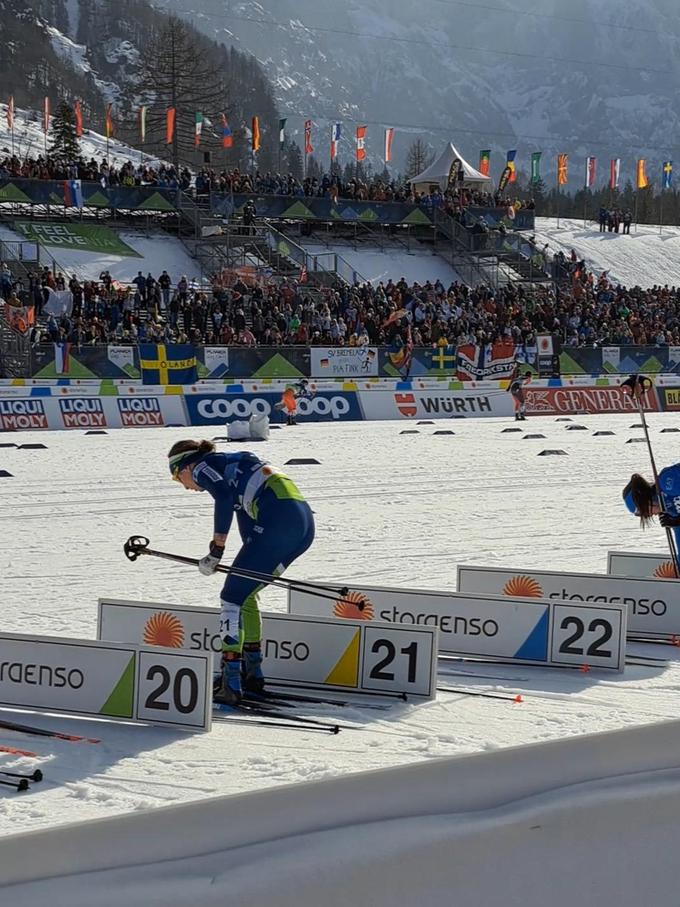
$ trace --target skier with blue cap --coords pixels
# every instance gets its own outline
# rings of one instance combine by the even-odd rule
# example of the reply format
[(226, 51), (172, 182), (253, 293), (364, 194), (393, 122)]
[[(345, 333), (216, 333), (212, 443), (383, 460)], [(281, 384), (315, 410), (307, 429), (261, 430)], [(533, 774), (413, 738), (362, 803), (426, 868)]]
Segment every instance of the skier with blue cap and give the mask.
[(314, 517), (311, 509), (293, 481), (251, 452), (217, 453), (213, 442), (188, 440), (175, 443), (167, 454), (170, 473), (186, 490), (207, 491), (214, 500), (214, 532), (208, 553), (198, 563), (198, 570), (206, 577), (215, 573), (223, 555), (228, 534), (235, 514), (242, 545), (231, 566), (242, 573), (229, 573), (221, 593), (222, 671), (215, 684), (212, 698), (227, 705), (238, 705), (242, 697), (242, 671), (246, 690), (260, 693), (264, 686), (261, 642), (262, 628), (256, 595), (270, 579), (278, 576), (312, 544), (315, 532)]

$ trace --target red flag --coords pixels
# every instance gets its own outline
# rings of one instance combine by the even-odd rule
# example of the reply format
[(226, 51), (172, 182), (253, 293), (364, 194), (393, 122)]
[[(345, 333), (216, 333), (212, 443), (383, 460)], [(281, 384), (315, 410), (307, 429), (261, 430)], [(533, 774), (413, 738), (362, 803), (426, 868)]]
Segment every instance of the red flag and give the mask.
[(307, 264), (303, 264), (299, 275), (298, 282), (302, 284), (307, 283), (308, 279), (308, 271), (306, 265)]
[(254, 153), (260, 150), (261, 139), (259, 121), (259, 117), (255, 116), (252, 119), (252, 149)]
[(166, 112), (166, 144), (172, 144), (174, 139), (176, 114), (176, 107), (169, 107)]
[(305, 121), (304, 134), (304, 150), (305, 154), (309, 154), (313, 152), (312, 139), (312, 121), (310, 120)]
[(13, 130), (14, 124), (14, 100), (13, 96), (10, 96), (7, 106), (7, 110), (6, 114), (8, 126), (9, 130)]
[(610, 163), (610, 183), (609, 188), (613, 190), (618, 188), (619, 184), (620, 172), (620, 159), (612, 159)]
[(110, 103), (106, 105), (105, 116), (105, 132), (107, 140), (113, 136), (114, 129), (112, 115), (112, 104)]
[(385, 131), (385, 150), (384, 159), (386, 164), (391, 162), (392, 158), (392, 146), (394, 135), (394, 128), (387, 128)]
[(359, 162), (364, 160), (366, 156), (365, 145), (366, 126), (358, 126), (356, 132), (356, 160)]
[(83, 122), (81, 104), (80, 100), (76, 99), (74, 103), (75, 127), (76, 132), (76, 136), (81, 137), (83, 133)]
[(222, 142), (223, 148), (231, 148), (233, 144), (233, 134), (226, 117), (223, 113), (222, 115), (222, 126), (223, 138)]
[(46, 96), (44, 99), (43, 120), (43, 130), (46, 135), (49, 128), (50, 104), (49, 97)]

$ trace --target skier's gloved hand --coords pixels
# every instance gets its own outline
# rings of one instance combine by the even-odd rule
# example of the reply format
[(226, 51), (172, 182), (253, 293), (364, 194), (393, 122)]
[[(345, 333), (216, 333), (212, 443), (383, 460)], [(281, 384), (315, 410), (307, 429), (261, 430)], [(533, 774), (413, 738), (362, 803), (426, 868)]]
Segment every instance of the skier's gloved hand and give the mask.
[(216, 570), (224, 553), (224, 546), (220, 546), (212, 542), (210, 546), (209, 554), (198, 561), (198, 568), (201, 574), (208, 576), (212, 575)]
[(660, 523), (663, 528), (675, 528), (680, 527), (680, 515), (674, 515), (664, 512), (660, 514), (659, 519)]

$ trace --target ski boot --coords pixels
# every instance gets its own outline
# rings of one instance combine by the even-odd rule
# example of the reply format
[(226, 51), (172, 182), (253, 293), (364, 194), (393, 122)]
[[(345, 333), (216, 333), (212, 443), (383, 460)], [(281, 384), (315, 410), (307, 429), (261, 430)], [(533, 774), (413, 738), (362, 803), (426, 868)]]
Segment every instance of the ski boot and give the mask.
[(265, 678), (262, 669), (262, 655), (261, 644), (259, 643), (245, 643), (243, 650), (243, 685), (246, 691), (256, 693), (260, 693), (264, 691)]
[(233, 706), (239, 705), (242, 699), (241, 673), (242, 665), (242, 660), (238, 652), (224, 652), (222, 656), (222, 671), (213, 682), (213, 700), (218, 703)]

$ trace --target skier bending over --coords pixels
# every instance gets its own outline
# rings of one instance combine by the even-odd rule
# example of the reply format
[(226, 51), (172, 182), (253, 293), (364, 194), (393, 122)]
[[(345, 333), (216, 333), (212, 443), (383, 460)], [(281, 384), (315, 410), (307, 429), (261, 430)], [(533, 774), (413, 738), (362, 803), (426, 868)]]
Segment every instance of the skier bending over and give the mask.
[[(168, 454), (171, 476), (187, 490), (206, 491), (215, 499), (214, 532), (208, 554), (199, 561), (198, 570), (206, 576), (214, 573), (223, 555), (234, 512), (243, 545), (231, 563), (234, 568), (277, 576), (309, 548), (314, 538), (315, 526), (311, 509), (294, 483), (287, 477), (250, 452), (218, 453), (211, 442), (186, 440), (175, 443)], [(260, 692), (264, 686), (261, 642), (262, 628), (256, 595), (267, 583), (229, 573), (220, 596), (221, 607), (222, 667), (214, 688), (214, 700), (235, 706), (242, 698), (242, 667), (246, 691)]]
[(633, 514), (640, 517), (643, 528), (650, 524), (654, 516), (658, 515), (660, 524), (665, 528), (673, 528), (676, 544), (680, 550), (680, 463), (662, 469), (658, 476), (661, 493), (661, 498), (655, 483), (637, 474), (633, 474), (630, 480), (623, 490), (622, 495), (627, 508)]
[(508, 389), (513, 397), (515, 408), (515, 421), (526, 420), (526, 406), (524, 392), (524, 386), (531, 381), (532, 374), (530, 370), (526, 370), (522, 378), (519, 364), (516, 364), (510, 379)]

